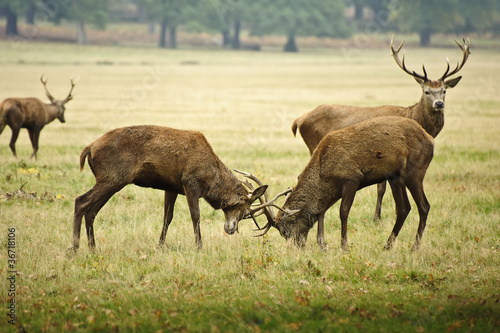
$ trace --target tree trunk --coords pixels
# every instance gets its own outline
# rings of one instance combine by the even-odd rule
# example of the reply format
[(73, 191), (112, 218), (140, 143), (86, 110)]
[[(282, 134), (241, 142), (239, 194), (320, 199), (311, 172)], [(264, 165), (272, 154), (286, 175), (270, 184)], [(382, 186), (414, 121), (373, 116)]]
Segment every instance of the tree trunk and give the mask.
[(172, 49), (177, 49), (176, 32), (176, 26), (171, 26), (169, 29), (169, 48)]
[(27, 24), (34, 25), (35, 23), (35, 19), (36, 7), (34, 2), (32, 0), (29, 4), (27, 9), (25, 13), (25, 19)]
[(232, 42), (232, 49), (240, 49), (241, 47), (240, 38), (241, 22), (238, 20), (236, 20), (234, 24), (234, 36)]
[(159, 44), (157, 45), (161, 48), (165, 48), (166, 46), (166, 31), (168, 22), (167, 18), (163, 18), (160, 24), (160, 25)]
[(289, 34), (288, 37), (286, 45), (285, 43), (284, 51), (287, 52), (298, 52), (298, 49), (295, 41), (295, 37), (294, 34)]
[(152, 35), (155, 33), (155, 22), (151, 21), (149, 21), (148, 24), (148, 33)]
[(222, 33), (222, 45), (223, 47), (227, 47), (231, 44), (230, 31), (228, 30), (223, 30)]
[(25, 19), (27, 24), (34, 25), (35, 23), (35, 19), (36, 7), (34, 2), (32, 0), (29, 4), (27, 9), (25, 13)]
[(17, 17), (17, 15), (7, 6), (5, 9), (6, 19), (7, 17), (6, 30), (6, 35), (9, 36), (18, 36)]
[(355, 14), (354, 16), (355, 20), (362, 20), (364, 16), (363, 15), (364, 5), (359, 3), (355, 3)]
[(83, 20), (78, 20), (76, 23), (78, 40), (78, 44), (84, 45), (87, 44), (87, 38), (84, 24)]
[(429, 28), (425, 28), (419, 32), (420, 40), (420, 45), (423, 46), (428, 46), (430, 43), (431, 34), (431, 30)]

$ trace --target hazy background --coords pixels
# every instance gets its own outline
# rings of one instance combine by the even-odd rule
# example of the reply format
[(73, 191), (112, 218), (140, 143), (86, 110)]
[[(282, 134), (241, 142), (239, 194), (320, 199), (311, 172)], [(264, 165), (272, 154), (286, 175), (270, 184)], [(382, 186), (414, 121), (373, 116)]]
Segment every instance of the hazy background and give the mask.
[(500, 37), (500, 0), (425, 0), (421, 1), (403, 0), (258, 0), (249, 1), (235, 0), (18, 0), (0, 0), (0, 38), (16, 39), (20, 41), (38, 40), (45, 41), (59, 41), (83, 44), (155, 45), (168, 48), (189, 47), (212, 47), (259, 50), (265, 47), (272, 47), (294, 52), (303, 47), (330, 47), (341, 48), (386, 46), (372, 37), (378, 34), (394, 33), (412, 38), (423, 46), (440, 44), (437, 35), (474, 35), (491, 40)]

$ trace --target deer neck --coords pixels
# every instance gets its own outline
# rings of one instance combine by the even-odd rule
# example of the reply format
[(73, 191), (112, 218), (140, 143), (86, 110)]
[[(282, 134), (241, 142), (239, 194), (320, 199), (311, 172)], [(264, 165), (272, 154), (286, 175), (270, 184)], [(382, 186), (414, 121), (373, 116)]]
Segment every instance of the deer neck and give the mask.
[(435, 138), (439, 133), (442, 129), (444, 125), (444, 114), (443, 110), (436, 111), (432, 107), (432, 105), (428, 105), (425, 101), (423, 95), (419, 102), (412, 106), (408, 108), (408, 112), (407, 117), (416, 121), (421, 125), (428, 134)]
[(209, 182), (207, 186), (206, 191), (203, 197), (214, 209), (221, 209), (238, 204), (243, 203), (248, 193), (245, 188), (234, 174), (221, 163), (220, 164), (220, 169)]
[(45, 124), (49, 123), (58, 118), (59, 114), (59, 109), (56, 105), (52, 104), (44, 104), (45, 114), (46, 118), (45, 120)]
[[(317, 216), (328, 208), (331, 200), (331, 195), (330, 190), (325, 182), (321, 182), (319, 175), (319, 168), (309, 167), (299, 176), (299, 179), (297, 185), (293, 190), (284, 207), (291, 210), (300, 210), (304, 214), (312, 216)], [(314, 177), (314, 173), (318, 173), (316, 177)], [(308, 175), (303, 177), (306, 173)]]

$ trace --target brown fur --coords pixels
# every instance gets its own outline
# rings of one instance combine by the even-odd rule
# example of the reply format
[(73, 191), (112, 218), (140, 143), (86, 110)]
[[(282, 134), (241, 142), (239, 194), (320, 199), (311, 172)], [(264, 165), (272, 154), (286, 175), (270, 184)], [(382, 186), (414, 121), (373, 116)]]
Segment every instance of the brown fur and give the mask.
[[(372, 118), (387, 116), (399, 116), (412, 119), (419, 123), (431, 136), (436, 137), (440, 132), (444, 125), (444, 107), (445, 93), (447, 88), (453, 88), (460, 81), (461, 75), (459, 77), (445, 81), (441, 79), (436, 80), (422, 79), (415, 76), (415, 80), (421, 85), (422, 91), (421, 99), (415, 104), (407, 107), (390, 105), (371, 107), (338, 105), (334, 104), (322, 105), (303, 115), (296, 119), (292, 125), (292, 131), (295, 136), (298, 129), (304, 141), (309, 149), (311, 155), (316, 148), (323, 137), (332, 131), (338, 130)], [(386, 182), (378, 183), (377, 202), (374, 216), (374, 220), (379, 220), (381, 215), (381, 206), (386, 187)]]
[[(75, 84), (72, 80), (71, 82), (72, 86), (69, 96), (62, 100), (56, 100), (46, 89), (47, 97), (51, 100), (51, 104), (46, 104), (37, 98), (6, 98), (0, 105), (0, 135), (7, 125), (11, 128), (12, 134), (9, 146), (14, 156), (17, 156), (15, 145), (21, 128), (27, 128), (30, 140), (33, 148), (33, 152), (30, 158), (36, 157), (39, 146), (39, 139), (40, 133), (44, 126), (57, 118), (63, 123), (65, 122), (64, 114), (65, 108), (65, 103), (72, 99), (71, 92)], [(41, 79), (45, 89), (46, 79), (44, 82), (43, 75)]]
[[(377, 117), (340, 130), (331, 132), (324, 137), (313, 154), (309, 163), (299, 177), (297, 184), (283, 207), (286, 211), (300, 211), (288, 214), (281, 211), (277, 214), (275, 225), (286, 239), (292, 237), (297, 244), (301, 245), (305, 243), (309, 229), (318, 221), (318, 230), (323, 230), (324, 214), (338, 199), (342, 199), (340, 210), (342, 229), (342, 247), (347, 249), (347, 219), (356, 191), (367, 186), (388, 180), (393, 191), (397, 216), (396, 223), (385, 248), (390, 249), (411, 208), (406, 193), (406, 187), (410, 190), (418, 208), (420, 216), (420, 222), (414, 247), (416, 250), (424, 231), (428, 212), (430, 207), (423, 190), (423, 180), (433, 155), (433, 138), (415, 121), (402, 117), (391, 117)], [(324, 246), (323, 234), (318, 233), (318, 244)]]
[(112, 195), (128, 184), (157, 189), (165, 191), (165, 212), (163, 228), (160, 239), (160, 246), (164, 243), (167, 230), (173, 216), (173, 207), (178, 194), (185, 195), (190, 209), (197, 245), (201, 248), (202, 244), (199, 226), (199, 210), (198, 199), (203, 198), (215, 209), (222, 209), (226, 217), (225, 232), (232, 234), (237, 230), (238, 221), (244, 217), (252, 202), (265, 192), (267, 186), (263, 186), (249, 193), (238, 179), (222, 162), (213, 151), (205, 137), (200, 132), (173, 129), (159, 126), (134, 126), (111, 130), (83, 149), (80, 158), (80, 168), (83, 169), (86, 158), (96, 178), (96, 184), (90, 191), (76, 198), (73, 235), (73, 250), (78, 250), (82, 217), (85, 216), (89, 247), (93, 248), (95, 244), (93, 233), (93, 222), (96, 215)]

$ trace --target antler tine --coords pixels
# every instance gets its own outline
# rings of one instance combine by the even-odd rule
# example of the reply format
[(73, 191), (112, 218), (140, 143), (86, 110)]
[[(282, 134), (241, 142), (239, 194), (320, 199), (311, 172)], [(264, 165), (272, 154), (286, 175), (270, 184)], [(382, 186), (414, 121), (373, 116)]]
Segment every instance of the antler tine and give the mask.
[(471, 54), (470, 49), (470, 41), (468, 37), (467, 39), (463, 38), (464, 45), (460, 44), (456, 39), (455, 42), (459, 47), (462, 50), (463, 54), (462, 62), (457, 61), (457, 65), (453, 71), (449, 72), (450, 67), (448, 57), (447, 60), (447, 68), (444, 74), (443, 75), (440, 79), (442, 81), (451, 76), (459, 72), (464, 65), (468, 59), (468, 56)]
[[(240, 174), (241, 174), (247, 178), (254, 181), (257, 185), (262, 186), (263, 186), (263, 184), (256, 176), (252, 174), (247, 172), (234, 169), (234, 171)], [(259, 197), (259, 201), (262, 203), (269, 201), (268, 200), (267, 190), (263, 196), (265, 198)], [(273, 220), (275, 217), (274, 212), (270, 210), (269, 211), (270, 216)], [(247, 181), (243, 183), (248, 186), (247, 184), (250, 184), (249, 188), (253, 190), (253, 186)]]
[(44, 80), (44, 74), (42, 74), (40, 78), (40, 80), (44, 87), (45, 93), (46, 91), (46, 96), (48, 97), (51, 102), (55, 102), (56, 99), (50, 94), (46, 86), (47, 82), (47, 81), (46, 77)]
[(263, 230), (264, 228), (264, 230), (261, 234), (255, 235), (251, 235), (254, 237), (261, 237), (265, 235), (270, 229), (273, 225), (272, 224), (268, 222), (263, 228), (262, 228), (258, 230)]
[(72, 94), (72, 91), (74, 87), (79, 80), (79, 77), (78, 77), (75, 82), (72, 76), (70, 79), (71, 85), (71, 86), (68, 96), (64, 99), (64, 103), (65, 103), (72, 99), (74, 97), (70, 94)]
[(253, 185), (249, 182), (246, 179), (245, 181), (241, 180), (239, 181), (248, 188), (253, 191), (254, 189)]
[(406, 73), (414, 77), (419, 78), (426, 81), (428, 80), (426, 71), (424, 66), (423, 65), (424, 76), (423, 76), (419, 74), (414, 71), (411, 71), (406, 68), (405, 62), (405, 58), (404, 49), (403, 52), (403, 57), (401, 61), (399, 58), (399, 53), (403, 46), (405, 41), (403, 40), (397, 49), (396, 51), (394, 48), (394, 44), (393, 46), (394, 38), (394, 34), (391, 39), (391, 43), (390, 47), (391, 49), (391, 53), (398, 66)]
[(274, 203), (279, 197), (287, 194), (292, 191), (292, 188), (288, 188), (288, 189), (279, 193), (271, 200), (261, 204), (252, 206), (251, 210), (251, 213), (254, 213), (263, 208), (271, 206), (275, 207), (282, 211), (285, 211)]

